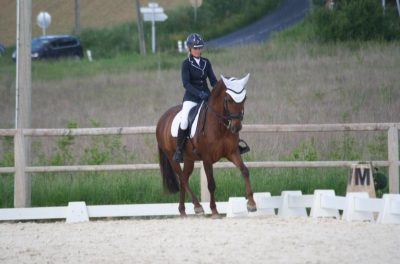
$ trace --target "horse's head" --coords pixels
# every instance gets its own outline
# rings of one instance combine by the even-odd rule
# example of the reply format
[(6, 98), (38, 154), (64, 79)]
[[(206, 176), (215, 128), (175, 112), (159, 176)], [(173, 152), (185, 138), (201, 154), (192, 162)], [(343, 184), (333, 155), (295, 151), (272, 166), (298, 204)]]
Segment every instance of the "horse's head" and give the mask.
[(241, 120), (243, 120), (244, 112), (244, 105), (246, 98), (246, 93), (245, 86), (247, 83), (250, 74), (247, 74), (244, 78), (238, 79), (233, 77), (227, 78), (221, 75), (221, 79), (213, 91), (211, 97), (214, 97), (212, 101), (210, 99), (210, 104), (213, 103), (217, 105), (215, 109), (219, 109), (219, 113), (224, 125), (233, 133), (238, 133), (242, 128)]

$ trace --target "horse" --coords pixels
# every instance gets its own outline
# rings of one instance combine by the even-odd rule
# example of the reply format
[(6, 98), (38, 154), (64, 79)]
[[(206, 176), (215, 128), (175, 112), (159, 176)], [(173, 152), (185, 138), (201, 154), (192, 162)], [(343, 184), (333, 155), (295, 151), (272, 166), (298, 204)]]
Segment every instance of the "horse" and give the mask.
[(199, 115), (196, 131), (192, 138), (187, 138), (183, 150), (183, 169), (179, 163), (173, 160), (173, 156), (176, 146), (176, 140), (171, 133), (171, 126), (174, 118), (181, 109), (181, 105), (174, 106), (167, 110), (160, 118), (156, 127), (156, 136), (158, 145), (159, 163), (164, 190), (167, 193), (175, 193), (179, 191), (179, 212), (182, 217), (186, 216), (185, 207), (185, 193), (188, 193), (194, 206), (195, 215), (205, 214), (203, 208), (189, 186), (189, 178), (194, 168), (195, 161), (202, 160), (207, 179), (208, 187), (210, 194), (210, 207), (213, 218), (220, 218), (216, 205), (214, 193), (216, 189), (213, 172), (213, 164), (223, 158), (225, 158), (234, 164), (240, 171), (244, 179), (247, 199), (247, 211), (252, 212), (257, 210), (250, 182), (249, 171), (242, 159), (238, 149), (239, 137), (239, 133), (242, 128), (242, 122), (244, 114), (244, 104), (246, 100), (246, 93), (245, 86), (249, 77), (248, 73), (244, 78), (240, 79), (232, 78), (226, 78), (222, 75), (212, 90), (208, 100), (203, 102)]

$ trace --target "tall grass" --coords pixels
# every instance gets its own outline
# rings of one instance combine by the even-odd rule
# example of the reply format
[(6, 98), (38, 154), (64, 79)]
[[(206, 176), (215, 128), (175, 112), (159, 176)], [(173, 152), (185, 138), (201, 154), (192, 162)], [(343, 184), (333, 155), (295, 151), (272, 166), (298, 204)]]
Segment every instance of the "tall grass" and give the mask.
[[(130, 172), (109, 173), (105, 172), (81, 173), (66, 173), (32, 174), (32, 206), (65, 206), (71, 201), (84, 201), (89, 205), (104, 204), (158, 203), (178, 202), (178, 194), (171, 195), (163, 193), (162, 182), (158, 171), (134, 171)], [(270, 191), (272, 195), (278, 195), (284, 190), (300, 190), (305, 194), (312, 194), (315, 189), (334, 189), (337, 195), (345, 194), (347, 170), (341, 169), (250, 169), (253, 191), (258, 192)], [(214, 173), (217, 187), (216, 196), (216, 201), (227, 201), (229, 197), (238, 196), (245, 196), (244, 180), (237, 169), (216, 169)], [(0, 207), (13, 207), (13, 175), (0, 175), (2, 184), (0, 188), (1, 194)], [(190, 185), (196, 196), (200, 197), (199, 171), (195, 170), (190, 179)], [(190, 202), (188, 195), (185, 201)]]

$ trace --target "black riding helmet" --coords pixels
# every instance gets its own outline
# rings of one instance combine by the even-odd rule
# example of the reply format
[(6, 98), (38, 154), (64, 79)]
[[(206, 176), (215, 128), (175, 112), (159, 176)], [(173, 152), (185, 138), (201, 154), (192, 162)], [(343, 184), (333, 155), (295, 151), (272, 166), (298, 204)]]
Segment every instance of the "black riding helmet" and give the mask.
[(192, 33), (190, 34), (189, 34), (186, 40), (186, 44), (188, 48), (202, 48), (204, 45), (204, 41), (202, 37), (198, 34), (196, 33)]

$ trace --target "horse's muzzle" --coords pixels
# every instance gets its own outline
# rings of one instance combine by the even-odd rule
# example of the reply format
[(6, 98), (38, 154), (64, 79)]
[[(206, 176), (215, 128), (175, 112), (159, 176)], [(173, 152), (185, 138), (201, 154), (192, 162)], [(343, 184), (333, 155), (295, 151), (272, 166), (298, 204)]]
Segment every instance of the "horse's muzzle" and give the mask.
[(230, 129), (231, 132), (235, 134), (240, 132), (242, 128), (242, 124), (234, 125), (231, 124)]

